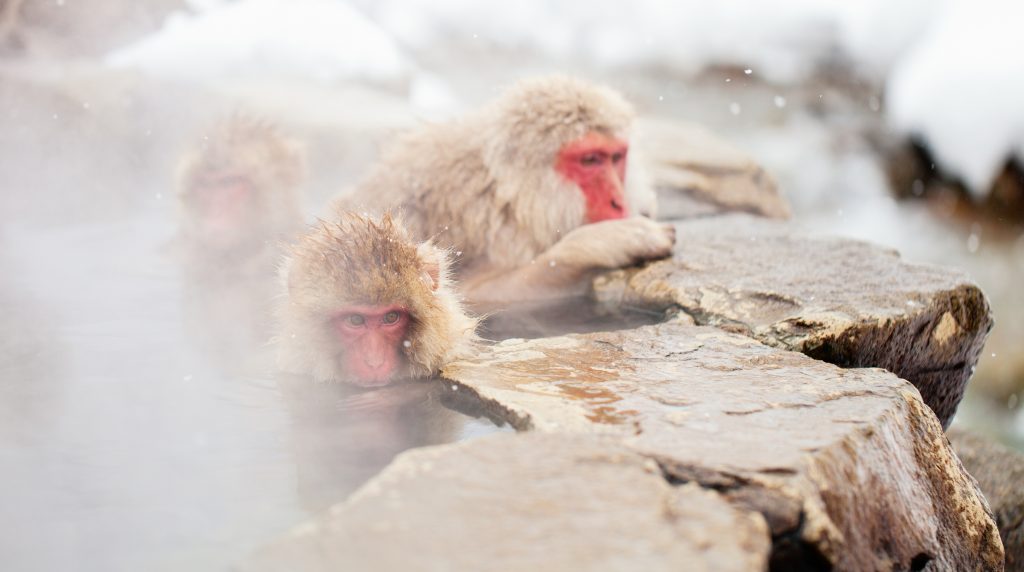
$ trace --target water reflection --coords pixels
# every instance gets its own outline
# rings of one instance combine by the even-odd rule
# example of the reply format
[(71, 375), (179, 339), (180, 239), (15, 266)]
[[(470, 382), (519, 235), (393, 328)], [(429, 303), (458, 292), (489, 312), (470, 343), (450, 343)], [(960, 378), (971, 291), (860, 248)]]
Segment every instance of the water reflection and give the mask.
[(127, 220), (49, 226), (5, 220), (0, 242), (0, 323), (5, 334), (0, 339), (0, 487), (5, 493), (0, 519), (0, 549), (6, 570), (223, 570), (259, 545), (310, 517), (310, 513), (342, 499), (405, 448), (460, 439), (497, 429), (490, 422), (447, 411), (434, 396), (435, 383), (408, 384), (366, 394), (345, 394), (343, 388), (276, 379), (267, 340), (265, 303), (273, 284), (200, 281), (184, 272), (166, 247), (175, 232), (170, 212), (139, 209)]
[(290, 412), (290, 445), (296, 462), (299, 496), (306, 510), (317, 512), (347, 497), (350, 492), (378, 472), (397, 454), (410, 448), (451, 442), (497, 430), (487, 419), (469, 419), (442, 404), (443, 389), (440, 381), (412, 381), (369, 391), (357, 391), (335, 384), (311, 384), (303, 379), (283, 382)]
[(529, 339), (573, 333), (587, 333), (634, 328), (663, 321), (667, 318), (663, 312), (654, 312), (638, 307), (603, 305), (588, 297), (582, 297), (563, 300), (523, 304), (514, 309), (495, 311), (487, 316), (479, 330), (482, 337), (491, 340), (499, 340), (511, 338), (522, 338)]

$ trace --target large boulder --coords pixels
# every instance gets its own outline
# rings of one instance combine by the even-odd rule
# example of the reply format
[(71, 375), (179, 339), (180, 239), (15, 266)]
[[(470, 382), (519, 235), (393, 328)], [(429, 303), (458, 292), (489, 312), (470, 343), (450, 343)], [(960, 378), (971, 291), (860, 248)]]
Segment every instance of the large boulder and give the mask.
[(729, 212), (743, 212), (770, 218), (785, 219), (790, 217), (789, 205), (779, 192), (774, 179), (750, 156), (701, 126), (658, 118), (637, 120), (634, 149), (638, 152), (636, 158), (643, 163), (650, 184), (658, 191), (659, 217), (668, 220), (691, 218)]
[(766, 569), (770, 543), (763, 517), (733, 506), (720, 495), (694, 485), (674, 487), (663, 478), (657, 464), (607, 439), (591, 436), (503, 434), (457, 444), (416, 450), (402, 455), (379, 476), (314, 523), (304, 526), (257, 554), (242, 569), (246, 571), (413, 570), (461, 571), (670, 570), (742, 571)]
[(948, 433), (951, 444), (967, 470), (978, 482), (980, 488), (986, 497), (995, 515), (1005, 549), (1007, 571), (1024, 572), (1024, 456), (999, 444), (954, 426)]
[(899, 377), (878, 369), (842, 369), (797, 353), (773, 349), (750, 338), (711, 328), (668, 323), (627, 331), (501, 342), (471, 360), (459, 361), (446, 368), (444, 375), (455, 382), (453, 392), (476, 399), (493, 416), (526, 431), (612, 435), (632, 450), (656, 460), (671, 482), (694, 483), (719, 492), (734, 504), (763, 514), (773, 539), (772, 564), (780, 569), (919, 570), (929, 563), (939, 570), (1000, 569), (1003, 555), (998, 532), (983, 497), (950, 448), (935, 416), (923, 403), (917, 390)]
[(672, 258), (637, 269), (614, 271), (595, 280), (595, 295), (603, 304), (639, 306), (659, 310), (679, 308), (700, 324), (713, 325), (753, 337), (768, 345), (796, 351), (844, 367), (882, 367), (913, 383), (945, 427), (951, 422), (993, 323), (988, 303), (980, 289), (962, 273), (940, 267), (907, 263), (894, 251), (855, 240), (804, 236), (788, 224), (739, 215), (677, 223), (677, 250)]

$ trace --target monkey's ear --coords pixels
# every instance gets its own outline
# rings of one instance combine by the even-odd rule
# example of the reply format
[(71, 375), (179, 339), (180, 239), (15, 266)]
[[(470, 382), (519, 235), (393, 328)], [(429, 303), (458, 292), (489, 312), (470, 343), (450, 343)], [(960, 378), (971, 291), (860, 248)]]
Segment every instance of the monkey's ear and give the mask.
[(442, 268), (443, 252), (429, 243), (421, 243), (417, 249), (417, 254), (420, 260), (423, 273), (422, 279), (427, 283), (431, 290), (435, 291), (440, 287)]

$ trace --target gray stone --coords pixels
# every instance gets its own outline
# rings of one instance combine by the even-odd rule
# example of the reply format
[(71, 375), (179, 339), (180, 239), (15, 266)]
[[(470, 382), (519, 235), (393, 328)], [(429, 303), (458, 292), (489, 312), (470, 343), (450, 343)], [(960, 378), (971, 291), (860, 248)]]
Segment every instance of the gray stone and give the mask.
[(644, 165), (651, 183), (658, 191), (659, 217), (666, 220), (689, 218), (727, 212), (744, 212), (770, 218), (785, 219), (790, 217), (790, 207), (780, 194), (773, 178), (748, 155), (704, 128), (696, 125), (670, 121), (663, 118), (639, 119), (635, 128), (637, 157)]
[(242, 569), (246, 571), (409, 570), (467, 571), (666, 570), (749, 571), (766, 569), (770, 541), (764, 520), (758, 514), (736, 508), (719, 495), (694, 485), (675, 487), (664, 480), (657, 464), (605, 438), (576, 435), (514, 435), (504, 434), (457, 444), (416, 450), (399, 456), (384, 472), (316, 522), (296, 529), (288, 536), (258, 553)]
[(1024, 455), (979, 435), (954, 427), (947, 434), (955, 451), (968, 471), (978, 482), (994, 513), (1004, 545), (1006, 570), (1015, 572), (1024, 571)]
[(913, 383), (946, 427), (952, 419), (993, 323), (988, 303), (980, 289), (961, 272), (938, 267), (905, 263), (895, 251), (858, 241), (838, 238), (816, 238), (803, 236), (787, 224), (738, 215), (677, 223), (677, 248), (674, 257), (639, 269), (621, 270), (596, 278), (594, 295), (604, 304), (637, 306), (658, 310), (677, 307), (702, 325), (713, 325), (756, 338), (771, 346), (792, 350), (844, 367), (882, 367)]
[(880, 369), (843, 369), (713, 328), (668, 323), (634, 330), (531, 340), (507, 340), (483, 351), (478, 357), (449, 365), (443, 375), (457, 382), (457, 393), (475, 395), (485, 409), (523, 430), (611, 435), (631, 449), (658, 461), (668, 478), (719, 490), (737, 505), (763, 513), (774, 539), (772, 564), (779, 569), (834, 568), (844, 570), (920, 569), (929, 562), (939, 570), (1000, 569), (1004, 560), (999, 535), (985, 501), (949, 447), (941, 427), (912, 385)]

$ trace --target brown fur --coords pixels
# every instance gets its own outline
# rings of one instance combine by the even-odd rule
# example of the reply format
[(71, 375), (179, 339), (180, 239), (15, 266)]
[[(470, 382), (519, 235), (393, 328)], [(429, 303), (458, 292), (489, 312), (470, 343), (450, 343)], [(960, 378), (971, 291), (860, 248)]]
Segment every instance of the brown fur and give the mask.
[[(378, 212), (395, 208), (402, 213), (415, 239), (434, 239), (440, 244), (461, 252), (459, 276), (494, 274), (539, 262), (595, 267), (663, 255), (671, 245), (662, 229), (648, 220), (605, 224), (606, 238), (600, 240), (603, 247), (618, 251), (631, 245), (635, 249), (626, 256), (580, 261), (539, 258), (572, 231), (585, 224), (585, 200), (578, 188), (554, 171), (555, 156), (564, 145), (592, 131), (628, 138), (634, 110), (619, 94), (607, 88), (564, 77), (551, 77), (520, 82), (494, 103), (457, 122), (426, 126), (400, 139), (350, 195), (334, 202), (335, 211), (354, 209)], [(653, 190), (627, 183), (627, 199), (633, 212), (653, 215)], [(658, 234), (644, 245), (615, 238), (639, 233)], [(638, 165), (631, 160), (626, 181), (644, 179), (633, 174)], [(588, 241), (597, 236), (589, 232)]]
[(449, 277), (449, 261), (446, 253), (428, 242), (415, 245), (400, 224), (386, 214), (378, 220), (343, 212), (338, 222), (323, 222), (303, 237), (293, 249), (281, 270), (286, 292), (280, 307), (281, 333), (279, 340), (279, 365), (285, 371), (309, 375), (320, 381), (344, 381), (346, 373), (341, 366), (344, 351), (331, 329), (328, 318), (339, 309), (351, 305), (382, 305), (399, 304), (408, 310), (412, 318), (405, 354), (409, 376), (418, 377), (433, 375), (447, 362), (466, 351), (475, 340), (476, 321), (465, 313)]
[[(237, 114), (214, 126), (195, 147), (183, 156), (178, 171), (179, 225), (182, 238), (188, 248), (197, 249), (208, 258), (226, 250), (235, 255), (242, 251), (260, 250), (276, 238), (298, 230), (302, 223), (300, 187), (305, 177), (305, 160), (303, 147), (297, 142), (284, 136), (268, 122), (243, 115)], [(230, 243), (213, 243), (200, 232), (200, 215), (188, 193), (204, 178), (224, 174), (246, 178), (252, 185), (257, 203), (253, 216), (245, 228), (238, 229)]]

